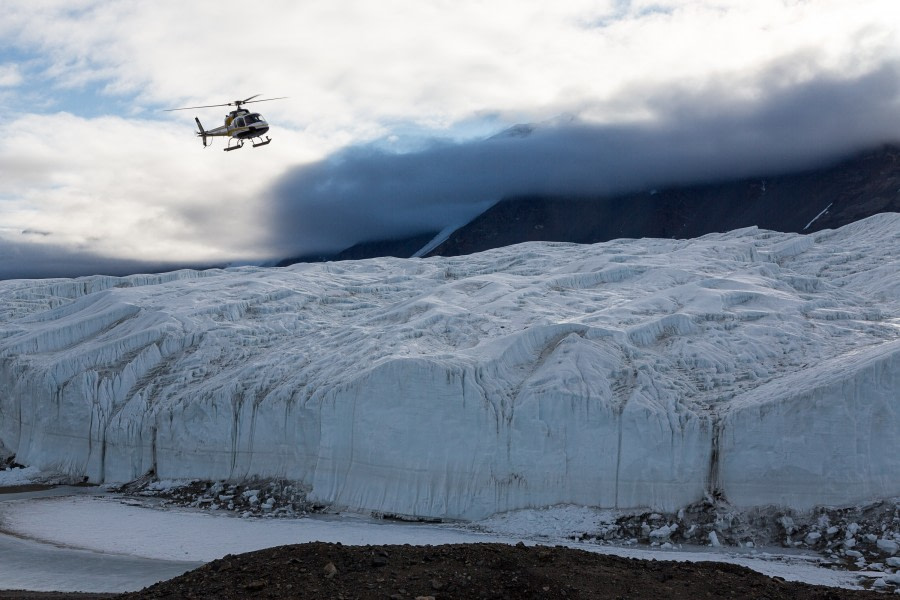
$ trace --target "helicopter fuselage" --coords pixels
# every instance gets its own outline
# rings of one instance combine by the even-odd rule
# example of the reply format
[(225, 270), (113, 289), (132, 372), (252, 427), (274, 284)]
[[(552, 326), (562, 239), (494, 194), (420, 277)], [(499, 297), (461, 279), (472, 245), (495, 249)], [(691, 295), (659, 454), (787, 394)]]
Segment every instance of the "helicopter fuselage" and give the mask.
[(246, 110), (241, 109), (233, 111), (226, 116), (225, 125), (230, 136), (240, 139), (248, 139), (260, 137), (269, 130), (269, 126), (263, 117), (258, 113), (252, 113)]
[[(198, 118), (194, 118), (199, 128), (197, 135), (203, 138), (204, 146), (207, 146), (207, 137), (229, 137), (229, 142), (225, 150), (229, 151), (241, 148), (244, 140), (258, 139), (258, 142), (253, 142), (254, 147), (266, 145), (272, 141), (267, 137), (265, 141), (261, 138), (270, 128), (261, 114), (243, 109), (237, 109), (226, 115), (224, 125), (210, 130), (204, 130)], [(231, 144), (236, 140), (237, 144)]]

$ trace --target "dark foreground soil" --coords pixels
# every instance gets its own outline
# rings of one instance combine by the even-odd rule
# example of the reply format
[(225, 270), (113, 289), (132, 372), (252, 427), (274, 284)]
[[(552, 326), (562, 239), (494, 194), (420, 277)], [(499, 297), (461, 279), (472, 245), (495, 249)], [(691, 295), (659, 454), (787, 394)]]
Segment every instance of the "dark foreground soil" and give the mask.
[(89, 600), (115, 598), (119, 600), (172, 599), (214, 599), (218, 600), (288, 598), (377, 599), (485, 599), (498, 598), (671, 600), (717, 598), (738, 598), (760, 600), (831, 600), (885, 598), (883, 594), (815, 586), (774, 579), (740, 566), (708, 562), (694, 563), (638, 560), (591, 553), (571, 548), (496, 544), (466, 544), (435, 546), (347, 546), (339, 544), (309, 543), (267, 549), (240, 555), (229, 555), (169, 581), (159, 583), (140, 591), (121, 595), (99, 594), (53, 594), (0, 592), (0, 599), (58, 600), (67, 599)]

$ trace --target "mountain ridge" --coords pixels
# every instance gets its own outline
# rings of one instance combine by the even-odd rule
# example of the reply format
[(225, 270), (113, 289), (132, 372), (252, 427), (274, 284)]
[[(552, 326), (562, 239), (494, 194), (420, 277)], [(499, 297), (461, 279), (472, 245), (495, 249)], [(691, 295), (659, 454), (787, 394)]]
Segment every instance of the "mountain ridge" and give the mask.
[(648, 190), (606, 197), (582, 197), (524, 196), (502, 200), (456, 231), (426, 255), (455, 256), (527, 241), (550, 241), (584, 243), (597, 243), (619, 238), (671, 238), (684, 239), (751, 226), (787, 233), (811, 233), (824, 229), (834, 229), (881, 212), (900, 212), (900, 146), (890, 144), (823, 167), (792, 173)]

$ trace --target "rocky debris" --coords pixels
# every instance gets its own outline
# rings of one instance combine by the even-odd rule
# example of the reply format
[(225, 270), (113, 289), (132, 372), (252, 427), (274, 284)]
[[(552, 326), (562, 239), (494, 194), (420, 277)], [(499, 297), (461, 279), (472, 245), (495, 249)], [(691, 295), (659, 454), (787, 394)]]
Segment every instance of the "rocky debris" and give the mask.
[(182, 481), (160, 481), (149, 475), (119, 487), (111, 488), (111, 491), (123, 493), (134, 498), (155, 498), (157, 506), (174, 506), (189, 507), (212, 511), (230, 511), (245, 517), (284, 517), (297, 518), (312, 512), (320, 512), (325, 507), (309, 504), (306, 499), (306, 490), (299, 483), (282, 480), (265, 480), (255, 479), (243, 482), (207, 481), (194, 480)]
[(15, 461), (15, 455), (9, 454), (0, 445), (0, 471), (11, 469), (18, 469), (25, 468), (25, 466), (20, 464)]
[(806, 513), (801, 513), (773, 507), (741, 511), (729, 505), (724, 499), (707, 497), (704, 501), (687, 507), (674, 514), (649, 512), (624, 515), (613, 522), (600, 524), (597, 530), (583, 532), (570, 536), (574, 540), (607, 544), (644, 544), (654, 547), (670, 548), (688, 545), (728, 546), (746, 548), (773, 546), (813, 551), (832, 561), (835, 567), (883, 574), (877, 580), (884, 584), (879, 586), (890, 592), (900, 579), (900, 498), (853, 507), (837, 508), (822, 507)]

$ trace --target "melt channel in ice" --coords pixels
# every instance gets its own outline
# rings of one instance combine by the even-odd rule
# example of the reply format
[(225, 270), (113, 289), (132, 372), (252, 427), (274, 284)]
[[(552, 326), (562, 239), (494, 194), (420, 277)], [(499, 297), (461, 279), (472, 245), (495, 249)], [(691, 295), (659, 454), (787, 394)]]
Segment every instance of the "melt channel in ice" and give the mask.
[(152, 471), (161, 479), (216, 479), (282, 478), (300, 482), (313, 502), (403, 515), (473, 519), (508, 510), (558, 504), (674, 510), (716, 491), (741, 508), (771, 504), (803, 509), (900, 495), (900, 214), (883, 214), (840, 228), (807, 235), (783, 234), (751, 228), (689, 240), (620, 240), (593, 245), (530, 243), (454, 258), (368, 260), (129, 276), (0, 281), (0, 448), (26, 465), (101, 482), (126, 482)]

